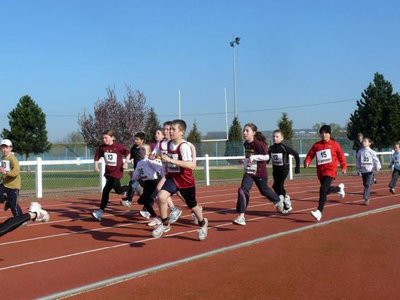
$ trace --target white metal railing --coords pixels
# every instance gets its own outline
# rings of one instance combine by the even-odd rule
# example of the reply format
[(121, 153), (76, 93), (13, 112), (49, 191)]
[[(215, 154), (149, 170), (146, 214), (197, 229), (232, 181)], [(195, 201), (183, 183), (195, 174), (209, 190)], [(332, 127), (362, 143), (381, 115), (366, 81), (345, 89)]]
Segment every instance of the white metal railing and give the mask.
[[(36, 166), (35, 175), (35, 193), (37, 198), (43, 198), (43, 166), (60, 165), (84, 165), (86, 164), (93, 165), (94, 162), (93, 159), (88, 159), (82, 160), (78, 158), (74, 160), (43, 160), (39, 157), (34, 161), (21, 161), (20, 166)], [(229, 160), (243, 160), (245, 156), (233, 156), (215, 157), (211, 157), (207, 154), (203, 157), (198, 157), (196, 161), (204, 161), (204, 175), (205, 183), (208, 187), (210, 184), (210, 161)], [(106, 181), (105, 177), (103, 175), (105, 171), (105, 164), (102, 158), (99, 162), (99, 190), (102, 191)], [(291, 155), (289, 162), (290, 169), (289, 170), (289, 179), (293, 181), (293, 169), (294, 167), (293, 158)], [(377, 155), (384, 156), (382, 155), (387, 155), (391, 156), (393, 152), (377, 152)], [(305, 158), (306, 154), (301, 154), (299, 158)], [(350, 154), (345, 153), (346, 157)]]

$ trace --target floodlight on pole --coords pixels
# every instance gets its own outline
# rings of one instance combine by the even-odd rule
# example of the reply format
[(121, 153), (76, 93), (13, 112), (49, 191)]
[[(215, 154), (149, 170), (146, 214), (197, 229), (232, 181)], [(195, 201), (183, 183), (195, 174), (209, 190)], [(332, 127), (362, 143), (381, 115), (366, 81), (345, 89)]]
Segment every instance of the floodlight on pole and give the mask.
[(240, 37), (233, 37), (233, 39), (230, 43), (230, 45), (233, 49), (233, 72), (234, 90), (234, 115), (235, 119), (238, 115), (237, 112), (237, 103), (236, 84), (236, 61), (235, 48), (240, 42)]

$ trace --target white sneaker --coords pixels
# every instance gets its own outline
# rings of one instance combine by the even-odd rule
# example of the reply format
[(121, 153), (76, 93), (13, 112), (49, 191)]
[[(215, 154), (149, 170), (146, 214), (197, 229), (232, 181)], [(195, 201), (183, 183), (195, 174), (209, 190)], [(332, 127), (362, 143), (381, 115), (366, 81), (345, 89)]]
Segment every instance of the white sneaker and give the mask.
[(151, 216), (149, 212), (145, 210), (140, 210), (139, 213), (142, 217), (146, 219), (150, 219)]
[[(193, 223), (193, 224), (198, 225), (199, 223), (197, 218), (195, 214), (192, 212), (191, 216)], [(202, 206), (199, 206), (201, 213), (203, 210)]]
[(322, 213), (318, 210), (314, 210), (316, 211), (311, 211), (312, 216), (318, 221), (320, 221), (322, 217)]
[(152, 234), (153, 238), (159, 238), (165, 233), (169, 231), (170, 231), (170, 226), (169, 224), (165, 226), (166, 225), (160, 224), (152, 231)]
[(345, 196), (345, 189), (344, 191), (345, 185), (342, 183), (341, 182), (338, 186), (340, 189), (338, 193), (341, 197), (342, 198), (346, 197)]
[(285, 209), (284, 211), (284, 199), (283, 195), (280, 195), (279, 198), (280, 199), (279, 202), (275, 203), (276, 210), (281, 213), (284, 213)]
[(36, 214), (36, 218), (33, 220), (36, 222), (48, 222), (50, 219), (49, 213), (46, 210), (42, 209), (40, 203), (36, 202), (31, 202), (29, 209), (29, 212), (35, 213)]
[(245, 226), (246, 224), (245, 217), (243, 216), (240, 216), (236, 217), (233, 221), (234, 224)]
[(102, 216), (103, 212), (100, 208), (99, 210), (95, 210), (92, 212), (92, 216), (99, 221), (103, 220), (102, 219)]
[(179, 209), (175, 207), (175, 209), (170, 212), (169, 219), (169, 223), (171, 224), (177, 221), (181, 215), (182, 214), (182, 210)]
[(122, 205), (130, 208), (132, 205), (131, 201), (126, 200), (122, 200), (120, 201), (121, 205)]
[(293, 209), (291, 204), (291, 200), (289, 195), (285, 195), (284, 198), (283, 203), (284, 201), (284, 211), (285, 209), (284, 213), (289, 213)]
[(204, 218), (204, 222), (205, 222), (203, 226), (199, 229), (198, 234), (198, 239), (201, 241), (205, 240), (208, 234), (208, 219), (206, 218)]
[(158, 217), (153, 218), (152, 221), (151, 219), (149, 223), (147, 223), (148, 226), (152, 226), (152, 227), (160, 225), (162, 223), (160, 218)]

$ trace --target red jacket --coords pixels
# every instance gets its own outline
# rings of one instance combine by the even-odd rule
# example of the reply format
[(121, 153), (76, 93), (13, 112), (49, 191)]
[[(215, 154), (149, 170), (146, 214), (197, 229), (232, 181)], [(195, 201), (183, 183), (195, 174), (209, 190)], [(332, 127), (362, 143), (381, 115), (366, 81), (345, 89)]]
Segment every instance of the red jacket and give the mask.
[(340, 144), (331, 138), (328, 142), (322, 140), (317, 142), (312, 146), (307, 155), (304, 162), (305, 166), (309, 166), (313, 158), (316, 157), (317, 173), (318, 178), (320, 179), (325, 176), (336, 178), (337, 174), (337, 167), (339, 162), (342, 170), (345, 171), (347, 167), (346, 164), (346, 160), (343, 152), (341, 148)]

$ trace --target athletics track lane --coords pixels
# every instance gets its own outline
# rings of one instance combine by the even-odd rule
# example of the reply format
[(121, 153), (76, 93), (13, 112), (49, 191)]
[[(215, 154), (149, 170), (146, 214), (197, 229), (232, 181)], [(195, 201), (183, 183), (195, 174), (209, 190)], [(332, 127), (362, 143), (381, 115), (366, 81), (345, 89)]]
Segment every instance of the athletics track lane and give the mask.
[[(87, 217), (90, 210), (98, 204), (98, 196), (76, 199), (53, 200), (47, 199), (43, 201), (44, 207), (48, 208), (52, 214), (52, 221), (48, 224), (37, 224), (27, 226), (1, 238), (0, 270), (6, 296), (20, 299), (40, 297), (130, 273), (206, 252), (285, 231), (315, 224), (309, 214), (310, 209), (315, 209), (318, 193), (317, 180), (297, 180), (288, 184), (288, 190), (294, 200), (295, 212), (287, 217), (275, 214), (273, 206), (268, 203), (253, 190), (246, 227), (235, 226), (231, 224), (235, 203), (237, 185), (199, 189), (199, 202), (204, 205), (211, 227), (209, 237), (205, 242), (195, 241), (196, 234), (193, 230), (198, 229), (189, 223), (189, 212), (185, 210), (184, 216), (178, 224), (174, 225), (167, 237), (157, 240), (149, 239), (150, 230), (137, 215), (126, 211), (114, 201), (110, 208), (113, 214), (105, 217), (101, 225)], [(340, 202), (337, 195), (330, 196), (324, 216), (324, 221), (340, 216), (350, 215), (399, 203), (398, 196), (389, 195), (386, 186), (388, 178), (379, 177), (379, 182), (374, 189), (379, 200), (372, 199), (372, 204), (368, 207), (360, 205), (360, 178), (350, 176), (341, 178), (346, 183), (348, 192), (346, 198)], [(121, 293), (120, 298), (131, 298)], [(252, 278), (247, 272), (245, 278)], [(30, 295), (26, 294), (26, 290), (31, 290)], [(285, 287), (276, 285), (277, 289)], [(270, 281), (266, 278), (265, 285)], [(5, 213), (0, 215), (4, 219)]]

